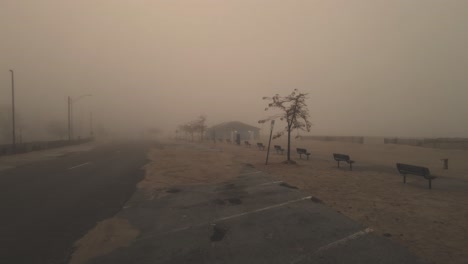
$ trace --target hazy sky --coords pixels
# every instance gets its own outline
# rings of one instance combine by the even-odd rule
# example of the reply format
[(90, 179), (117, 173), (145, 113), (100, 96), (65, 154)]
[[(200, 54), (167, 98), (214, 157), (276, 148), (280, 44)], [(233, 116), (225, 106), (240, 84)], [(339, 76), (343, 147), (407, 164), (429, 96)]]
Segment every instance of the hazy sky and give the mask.
[(261, 97), (277, 93), (286, 94), (297, 88), (310, 94), (309, 104), (313, 123), (312, 133), (336, 135), (433, 136), (468, 136), (468, 1), (464, 0), (301, 0), (185, 0), (88, 0), (73, 1), (53, 0), (0, 0), (0, 105), (9, 105), (10, 87), (10, 68), (15, 70), (18, 109), (25, 127), (33, 127), (53, 120), (66, 118), (66, 96), (94, 95), (77, 103), (77, 113), (85, 122), (91, 110), (97, 121), (109, 127), (136, 127), (158, 125), (174, 131), (175, 125), (194, 119), (200, 114), (207, 114), (210, 124), (237, 119), (252, 124), (266, 115)]

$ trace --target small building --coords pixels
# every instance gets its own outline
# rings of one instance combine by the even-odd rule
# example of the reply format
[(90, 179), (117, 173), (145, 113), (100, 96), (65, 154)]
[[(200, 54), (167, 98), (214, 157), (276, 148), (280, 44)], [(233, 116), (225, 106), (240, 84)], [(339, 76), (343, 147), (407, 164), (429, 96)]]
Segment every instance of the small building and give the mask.
[(241, 141), (258, 139), (259, 137), (260, 128), (255, 127), (238, 121), (234, 121), (230, 122), (225, 122), (208, 128), (206, 135), (207, 139), (229, 139), (233, 141), (235, 140), (237, 134), (239, 134)]

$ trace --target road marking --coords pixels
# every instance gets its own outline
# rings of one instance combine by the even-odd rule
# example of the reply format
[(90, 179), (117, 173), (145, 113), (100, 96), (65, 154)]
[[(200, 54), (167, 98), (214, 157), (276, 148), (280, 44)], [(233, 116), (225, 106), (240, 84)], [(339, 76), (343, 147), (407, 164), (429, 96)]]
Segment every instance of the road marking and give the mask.
[[(209, 223), (196, 224), (179, 228), (170, 230), (159, 234), (163, 235), (187, 230), (191, 228), (214, 224), (217, 222), (223, 221), (243, 216), (268, 210), (271, 209), (284, 206), (289, 204), (298, 202), (313, 198), (311, 197), (313, 196), (309, 196), (294, 200), (293, 200), (278, 204), (258, 209), (251, 211), (233, 215), (216, 219), (212, 221)], [(149, 237), (140, 239), (148, 239), (152, 237), (154, 236)]]
[(366, 228), (366, 229), (359, 231), (342, 239), (336, 241), (329, 244), (325, 246), (323, 246), (316, 250), (315, 253), (316, 253), (330, 249), (346, 243), (352, 240), (356, 239), (369, 233), (373, 232), (373, 229), (369, 228)]
[(294, 200), (270, 206), (258, 209), (248, 212), (246, 212), (229, 216), (216, 219), (212, 222), (217, 222), (239, 217), (247, 215), (264, 211), (275, 208), (284, 206), (289, 204), (298, 202), (312, 198), (312, 196), (309, 196)]
[(91, 164), (91, 162), (87, 162), (73, 167), (68, 168), (68, 170), (70, 170), (81, 167), (86, 165)]
[(367, 229), (362, 230), (343, 238), (326, 245), (319, 248), (314, 252), (310, 254), (306, 255), (303, 256), (290, 262), (292, 264), (298, 263), (303, 261), (312, 256), (323, 251), (340, 246), (341, 245), (345, 244), (350, 241), (366, 235), (374, 231), (370, 228), (365, 228)]

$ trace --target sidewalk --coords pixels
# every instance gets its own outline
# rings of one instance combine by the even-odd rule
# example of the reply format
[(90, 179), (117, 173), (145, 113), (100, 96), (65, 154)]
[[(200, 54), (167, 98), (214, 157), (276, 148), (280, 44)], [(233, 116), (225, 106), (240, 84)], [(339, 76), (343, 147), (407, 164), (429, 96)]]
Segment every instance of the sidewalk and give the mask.
[(95, 143), (93, 142), (83, 144), (64, 147), (60, 148), (56, 148), (38, 151), (34, 151), (26, 153), (21, 154), (9, 155), (0, 156), (0, 171), (6, 170), (30, 163), (38, 161), (46, 160), (56, 158), (70, 153), (77, 152), (88, 151), (94, 148)]

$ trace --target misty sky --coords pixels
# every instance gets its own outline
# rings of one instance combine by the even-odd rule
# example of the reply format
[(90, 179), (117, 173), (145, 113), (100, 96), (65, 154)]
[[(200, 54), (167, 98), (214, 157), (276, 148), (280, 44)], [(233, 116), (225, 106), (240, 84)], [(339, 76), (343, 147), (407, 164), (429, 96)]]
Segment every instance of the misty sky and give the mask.
[(286, 94), (297, 88), (310, 94), (309, 104), (313, 124), (312, 135), (422, 136), (426, 137), (451, 136), (468, 137), (468, 1), (464, 0), (301, 0), (184, 0), (82, 0), (78, 1), (48, 0), (0, 0), (0, 105), (8, 106), (10, 93), (10, 69), (15, 69), (18, 109), (23, 126), (30, 129), (53, 120), (66, 120), (66, 96), (94, 95), (75, 104), (77, 113), (85, 123), (91, 110), (97, 122), (110, 128), (158, 126), (174, 132), (176, 125), (194, 119), (201, 114), (207, 115), (210, 124), (233, 120), (254, 124), (266, 115), (261, 97), (277, 93)]

